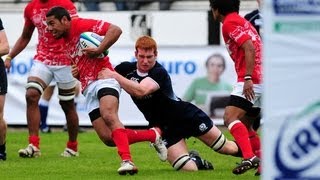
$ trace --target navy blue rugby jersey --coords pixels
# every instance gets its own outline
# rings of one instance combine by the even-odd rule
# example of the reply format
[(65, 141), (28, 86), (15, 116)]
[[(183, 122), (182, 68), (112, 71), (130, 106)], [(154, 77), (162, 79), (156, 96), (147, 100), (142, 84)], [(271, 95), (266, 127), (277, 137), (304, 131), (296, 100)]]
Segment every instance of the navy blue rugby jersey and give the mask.
[(161, 88), (149, 95), (142, 98), (138, 98), (131, 96), (132, 99), (138, 108), (144, 115), (146, 119), (151, 125), (162, 124), (168, 124), (168, 122), (179, 121), (183, 120), (185, 116), (192, 115), (192, 109), (191, 111), (190, 103), (183, 101), (175, 95), (174, 91), (173, 91), (171, 79), (168, 73), (162, 65), (157, 62), (153, 68), (147, 73), (143, 75), (138, 75), (137, 70), (137, 62), (123, 62), (115, 67), (115, 70), (120, 74), (130, 80), (141, 82), (144, 78), (149, 77), (156, 81)]
[(260, 28), (262, 28), (262, 19), (260, 11), (257, 9), (245, 15), (244, 18), (250, 22), (255, 28), (259, 35), (260, 35)]

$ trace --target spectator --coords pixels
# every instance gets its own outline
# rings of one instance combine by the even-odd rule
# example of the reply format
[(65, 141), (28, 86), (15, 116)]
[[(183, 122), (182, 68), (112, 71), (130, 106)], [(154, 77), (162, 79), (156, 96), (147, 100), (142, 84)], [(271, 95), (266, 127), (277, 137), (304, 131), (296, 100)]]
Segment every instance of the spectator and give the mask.
[[(208, 104), (207, 103), (210, 97), (209, 96), (215, 92), (226, 92), (226, 94), (230, 93), (232, 89), (232, 87), (230, 84), (225, 82), (221, 80), (221, 76), (225, 69), (226, 65), (225, 58), (220, 54), (212, 54), (212, 55), (208, 57), (205, 63), (205, 66), (207, 71), (207, 75), (204, 77), (196, 78), (191, 84), (185, 93), (183, 99), (189, 102), (193, 102), (201, 109), (208, 113), (210, 109), (206, 108)], [(210, 115), (211, 116), (215, 115), (213, 111)]]

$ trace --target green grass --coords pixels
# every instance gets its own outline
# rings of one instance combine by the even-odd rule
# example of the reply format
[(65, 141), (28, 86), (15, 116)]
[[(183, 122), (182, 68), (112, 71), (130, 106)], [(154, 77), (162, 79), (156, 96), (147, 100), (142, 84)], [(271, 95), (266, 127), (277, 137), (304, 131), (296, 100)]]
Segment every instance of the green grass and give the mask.
[[(25, 148), (27, 144), (27, 130), (9, 130), (7, 134), (7, 161), (0, 162), (0, 179), (68, 179), (123, 179), (127, 178), (134, 179), (152, 180), (159, 179), (181, 179), (185, 180), (192, 179), (223, 179), (230, 180), (234, 178), (250, 180), (251, 179), (260, 179), (254, 176), (253, 170), (239, 176), (233, 175), (231, 171), (240, 159), (229, 156), (221, 155), (211, 150), (198, 140), (192, 137), (188, 141), (189, 149), (195, 149), (199, 151), (201, 156), (214, 164), (215, 170), (211, 171), (186, 172), (176, 171), (170, 166), (168, 162), (163, 163), (158, 158), (153, 148), (150, 148), (149, 143), (140, 143), (131, 145), (132, 158), (139, 169), (139, 173), (133, 176), (128, 175), (123, 177), (117, 174), (117, 170), (120, 164), (120, 159), (115, 148), (105, 146), (99, 139), (94, 131), (90, 131), (79, 134), (79, 148), (80, 156), (75, 158), (66, 158), (60, 157), (60, 153), (64, 150), (67, 137), (66, 133), (60, 131), (55, 131), (50, 134), (41, 134), (41, 145), (40, 145), (42, 156), (38, 158), (20, 158), (17, 153), (20, 148)], [(231, 136), (225, 132), (229, 137)]]

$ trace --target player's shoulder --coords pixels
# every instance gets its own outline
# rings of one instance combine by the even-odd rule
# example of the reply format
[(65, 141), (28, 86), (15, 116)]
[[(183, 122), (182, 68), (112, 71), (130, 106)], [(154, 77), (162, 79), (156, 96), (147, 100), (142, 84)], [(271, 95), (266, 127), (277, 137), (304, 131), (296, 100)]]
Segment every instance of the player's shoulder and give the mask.
[(114, 68), (116, 72), (117, 72), (122, 75), (125, 75), (135, 70), (136, 70), (136, 62), (133, 62), (126, 61), (122, 62), (119, 64)]
[(158, 74), (163, 73), (167, 73), (165, 74), (169, 73), (167, 71), (160, 63), (156, 62), (156, 63), (152, 69), (151, 68), (150, 73), (158, 73), (156, 74), (160, 73)]

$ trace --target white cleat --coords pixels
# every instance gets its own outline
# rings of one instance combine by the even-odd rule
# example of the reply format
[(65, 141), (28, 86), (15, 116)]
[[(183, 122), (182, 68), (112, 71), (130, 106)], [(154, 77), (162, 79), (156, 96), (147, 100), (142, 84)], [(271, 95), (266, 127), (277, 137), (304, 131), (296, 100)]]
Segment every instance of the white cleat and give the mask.
[(158, 132), (155, 128), (151, 128), (151, 130), (154, 130), (156, 135), (156, 137), (155, 142), (151, 144), (155, 149), (157, 152), (159, 159), (164, 162), (165, 161), (167, 160), (167, 149), (163, 141), (162, 142), (162, 138)]
[(61, 152), (61, 156), (64, 157), (75, 157), (79, 156), (79, 153), (69, 148), (65, 148), (65, 150), (63, 152), (62, 154)]
[(126, 175), (128, 173), (131, 175), (133, 175), (137, 173), (138, 171), (137, 167), (134, 164), (134, 163), (128, 160), (124, 160), (126, 161), (122, 161), (121, 164), (120, 168), (117, 170), (120, 176), (121, 175)]
[(41, 154), (40, 149), (39, 149), (35, 146), (31, 144), (30, 144), (24, 149), (20, 149), (18, 152), (20, 157), (27, 158), (37, 157), (41, 156)]

